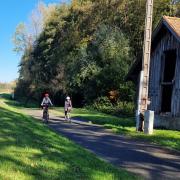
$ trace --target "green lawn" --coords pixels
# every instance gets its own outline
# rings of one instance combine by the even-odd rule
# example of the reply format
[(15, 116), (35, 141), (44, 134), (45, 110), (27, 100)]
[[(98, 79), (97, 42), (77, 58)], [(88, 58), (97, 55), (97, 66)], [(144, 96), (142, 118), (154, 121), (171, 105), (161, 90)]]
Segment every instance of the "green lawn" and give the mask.
[[(73, 118), (84, 119), (90, 121), (95, 124), (106, 125), (106, 124), (113, 125), (117, 126), (120, 125), (124, 127), (133, 127), (135, 126), (135, 122), (133, 116), (132, 118), (128, 117), (122, 117), (122, 118), (106, 114), (91, 110), (77, 108), (73, 108), (72, 113), (71, 111), (71, 115)], [(51, 112), (58, 114), (62, 116), (64, 116), (63, 108), (53, 108), (55, 109)]]
[[(138, 134), (135, 130), (135, 122), (134, 118), (129, 118), (122, 117), (122, 118), (100, 113), (91, 110), (81, 109), (76, 109), (74, 108), (71, 114), (72, 117), (77, 118), (85, 119), (92, 122), (92, 123), (97, 124), (104, 125), (106, 128), (111, 129), (116, 133), (122, 134), (131, 137), (138, 139), (149, 141), (149, 142), (158, 144), (169, 148), (179, 150), (180, 152), (180, 131), (164, 130), (154, 130), (154, 134), (152, 135), (145, 135), (144, 133), (138, 132)], [(58, 114), (63, 116), (63, 108), (56, 108), (54, 112)]]
[(46, 180), (44, 179), (52, 180), (56, 179), (65, 180), (102, 180), (137, 179), (139, 178), (121, 169), (117, 169), (111, 165), (97, 158), (96, 156), (72, 142), (50, 130), (47, 126), (28, 116), (24, 115), (18, 109), (4, 103), (4, 99), (0, 99), (0, 179), (5, 180), (32, 180), (39, 179)]

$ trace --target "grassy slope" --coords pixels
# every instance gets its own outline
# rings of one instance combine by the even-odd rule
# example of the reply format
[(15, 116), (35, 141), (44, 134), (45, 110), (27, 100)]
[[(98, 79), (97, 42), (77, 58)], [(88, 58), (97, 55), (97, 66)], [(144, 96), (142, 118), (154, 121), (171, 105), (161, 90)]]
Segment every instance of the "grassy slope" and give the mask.
[[(175, 149), (180, 151), (180, 131), (164, 130), (154, 130), (154, 134), (152, 135), (146, 135), (143, 133), (137, 133), (135, 130), (135, 120), (132, 118), (121, 118), (97, 112), (84, 109), (73, 109), (72, 113), (71, 114), (72, 117), (85, 119), (91, 121), (92, 123), (104, 125), (105, 127), (113, 130), (114, 132), (136, 138), (149, 141), (150, 142), (154, 143), (170, 148)], [(63, 115), (63, 109), (61, 108), (57, 108), (55, 112), (61, 115)]]
[(99, 159), (79, 146), (73, 143), (67, 139), (58, 135), (52, 131), (46, 126), (30, 117), (26, 116), (22, 114), (15, 108), (8, 106), (4, 104), (2, 99), (0, 99), (0, 179), (14, 179), (20, 180), (37, 179), (59, 179), (63, 180), (78, 179), (78, 180), (82, 179), (91, 180), (95, 179), (99, 180), (108, 179), (106, 180), (117, 179), (135, 179), (137, 178), (123, 170), (119, 170)]

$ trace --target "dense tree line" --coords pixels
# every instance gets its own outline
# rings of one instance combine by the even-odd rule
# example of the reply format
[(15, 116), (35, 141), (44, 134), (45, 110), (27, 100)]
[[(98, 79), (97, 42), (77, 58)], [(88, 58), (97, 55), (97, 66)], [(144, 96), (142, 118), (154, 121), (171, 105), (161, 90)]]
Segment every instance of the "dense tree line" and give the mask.
[[(14, 39), (16, 50), (23, 53), (20, 65), (20, 74), (15, 93), (17, 97), (22, 97), (33, 98), (38, 101), (41, 96), (42, 92), (49, 91), (54, 98), (54, 100), (63, 98), (67, 94), (73, 97), (75, 104), (80, 105), (86, 103), (91, 103), (100, 97), (109, 96), (109, 92), (114, 92), (120, 101), (133, 101), (134, 91), (133, 85), (123, 82), (130, 66), (136, 58), (141, 58), (145, 15), (145, 0), (72, 0), (71, 4), (64, 4), (48, 7), (41, 8), (41, 12), (44, 18), (40, 18), (43, 23), (34, 22), (41, 25), (40, 32), (35, 35), (26, 36), (25, 27), (21, 25), (17, 28)], [(153, 24), (155, 28), (162, 15), (179, 15), (179, 3), (171, 0), (155, 0), (154, 15), (154, 20)]]

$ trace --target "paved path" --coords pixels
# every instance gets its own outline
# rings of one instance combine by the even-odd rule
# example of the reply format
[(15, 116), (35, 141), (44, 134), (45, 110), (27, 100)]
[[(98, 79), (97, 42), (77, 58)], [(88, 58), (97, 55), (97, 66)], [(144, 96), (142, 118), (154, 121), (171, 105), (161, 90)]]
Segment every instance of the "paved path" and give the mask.
[[(136, 140), (133, 140), (129, 138), (111, 133), (109, 130), (105, 130), (102, 126), (89, 124), (86, 122), (79, 121), (77, 120), (73, 120), (72, 123), (68, 123), (64, 122), (62, 118), (56, 116), (52, 116), (49, 124), (50, 128), (63, 135), (75, 142), (86, 148), (105, 160), (112, 163), (118, 167), (124, 168), (134, 173), (142, 175), (145, 179), (160, 180), (172, 180), (170, 179), (180, 180), (180, 153), (178, 152), (168, 150), (155, 145)], [(41, 118), (41, 111), (33, 110), (25, 110), (26, 113), (39, 119)]]

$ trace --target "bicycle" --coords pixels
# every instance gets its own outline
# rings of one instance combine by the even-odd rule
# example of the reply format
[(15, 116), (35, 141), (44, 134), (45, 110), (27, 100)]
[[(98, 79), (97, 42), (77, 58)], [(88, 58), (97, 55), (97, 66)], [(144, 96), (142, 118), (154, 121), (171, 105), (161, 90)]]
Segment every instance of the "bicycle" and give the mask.
[(44, 104), (43, 107), (43, 121), (44, 123), (48, 123), (49, 119), (49, 105), (48, 104)]
[(66, 112), (65, 110), (65, 120), (66, 120), (71, 123), (71, 118), (70, 114), (71, 110), (71, 107), (68, 107)]

